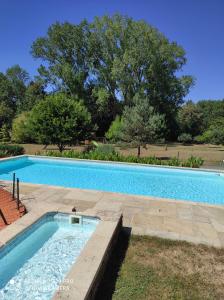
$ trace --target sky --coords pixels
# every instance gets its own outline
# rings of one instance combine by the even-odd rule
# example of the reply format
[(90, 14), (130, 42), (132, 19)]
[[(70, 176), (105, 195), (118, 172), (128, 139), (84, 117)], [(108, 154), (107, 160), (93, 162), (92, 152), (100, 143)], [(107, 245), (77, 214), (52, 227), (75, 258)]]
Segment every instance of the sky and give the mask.
[(196, 101), (203, 99), (224, 99), (224, 0), (0, 0), (0, 72), (4, 72), (9, 67), (15, 64), (18, 64), (29, 72), (31, 76), (37, 74), (37, 69), (41, 62), (40, 60), (35, 60), (30, 53), (30, 49), (33, 42), (38, 37), (45, 35), (49, 26), (56, 21), (65, 22), (78, 23), (85, 18), (89, 21), (93, 20), (94, 16), (111, 15), (115, 13), (120, 13), (131, 17), (136, 20), (143, 19), (161, 31), (171, 41), (175, 41), (186, 50), (187, 63), (182, 70), (182, 74), (194, 75), (196, 81), (195, 85), (185, 99), (190, 99)]

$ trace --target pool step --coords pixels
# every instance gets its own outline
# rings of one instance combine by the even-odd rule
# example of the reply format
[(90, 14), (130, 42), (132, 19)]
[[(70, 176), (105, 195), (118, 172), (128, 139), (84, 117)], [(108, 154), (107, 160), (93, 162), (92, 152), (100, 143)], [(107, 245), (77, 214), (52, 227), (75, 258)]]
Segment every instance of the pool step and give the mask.
[(0, 188), (0, 208), (6, 220), (7, 224), (7, 225), (6, 225), (1, 217), (0, 218), (0, 230), (6, 226), (10, 224), (14, 222), (21, 217), (26, 213), (26, 209), (24, 205), (20, 202), (19, 205), (19, 209), (17, 209), (17, 205), (16, 201), (12, 198), (12, 194), (2, 188)]

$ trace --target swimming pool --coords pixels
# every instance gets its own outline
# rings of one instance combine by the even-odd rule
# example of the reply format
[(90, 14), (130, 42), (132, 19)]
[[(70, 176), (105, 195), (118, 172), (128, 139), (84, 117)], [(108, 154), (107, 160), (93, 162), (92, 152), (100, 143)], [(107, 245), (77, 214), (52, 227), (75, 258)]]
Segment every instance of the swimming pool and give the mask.
[(17, 177), (23, 182), (76, 188), (97, 190), (139, 195), (153, 196), (157, 197), (191, 201), (204, 202), (212, 204), (224, 204), (224, 174), (214, 172), (198, 171), (181, 169), (122, 164), (72, 160), (68, 160), (27, 156), (20, 158), (2, 161), (0, 164), (0, 180), (12, 180), (12, 173), (15, 172)]
[(63, 286), (63, 279), (65, 282), (65, 277), (72, 265), (76, 260), (84, 246), (95, 230), (99, 220), (95, 218), (82, 217), (82, 224), (70, 224), (68, 214), (56, 213), (48, 213), (27, 229), (16, 237), (8, 244), (0, 249), (0, 300), (26, 300), (35, 299), (50, 300), (60, 284)]

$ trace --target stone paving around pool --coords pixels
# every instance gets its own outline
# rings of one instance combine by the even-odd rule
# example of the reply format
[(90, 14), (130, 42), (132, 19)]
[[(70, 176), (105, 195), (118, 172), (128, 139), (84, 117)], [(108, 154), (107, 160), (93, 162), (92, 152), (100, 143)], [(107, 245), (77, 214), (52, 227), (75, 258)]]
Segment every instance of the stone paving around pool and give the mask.
[(61, 206), (66, 206), (70, 212), (74, 206), (78, 212), (83, 212), (86, 214), (101, 216), (105, 219), (109, 219), (118, 216), (121, 212), (123, 215), (123, 226), (130, 228), (133, 234), (150, 235), (166, 238), (186, 241), (196, 243), (200, 243), (217, 247), (224, 247), (224, 207), (192, 202), (169, 200), (151, 197), (126, 195), (122, 194), (98, 191), (76, 189), (72, 188), (65, 188), (42, 185), (30, 184), (21, 184), (21, 199), (26, 208), (30, 211), (48, 206), (57, 207), (59, 211)]

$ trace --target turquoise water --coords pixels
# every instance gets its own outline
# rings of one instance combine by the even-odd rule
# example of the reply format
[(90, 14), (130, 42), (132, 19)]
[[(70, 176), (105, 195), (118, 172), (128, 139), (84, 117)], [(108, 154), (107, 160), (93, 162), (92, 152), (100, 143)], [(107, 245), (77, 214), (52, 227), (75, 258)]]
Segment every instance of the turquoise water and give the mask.
[(45, 158), (22, 157), (14, 160), (0, 163), (0, 179), (8, 180), (12, 180), (12, 173), (15, 172), (17, 177), (23, 182), (53, 185), (58, 186), (97, 190), (158, 197), (210, 203), (211, 204), (224, 204), (224, 176), (214, 172), (196, 171), (144, 166), (126, 165), (128, 164), (103, 163), (80, 161), (75, 161)]
[(66, 214), (55, 214), (51, 213), (46, 215), (4, 247), (0, 248), (0, 300), (50, 300), (61, 282), (63, 287), (63, 281), (71, 266), (76, 260), (84, 246), (96, 228), (98, 221), (97, 219), (83, 217), (83, 221), (82, 225), (76, 224), (69, 224), (69, 216)]

